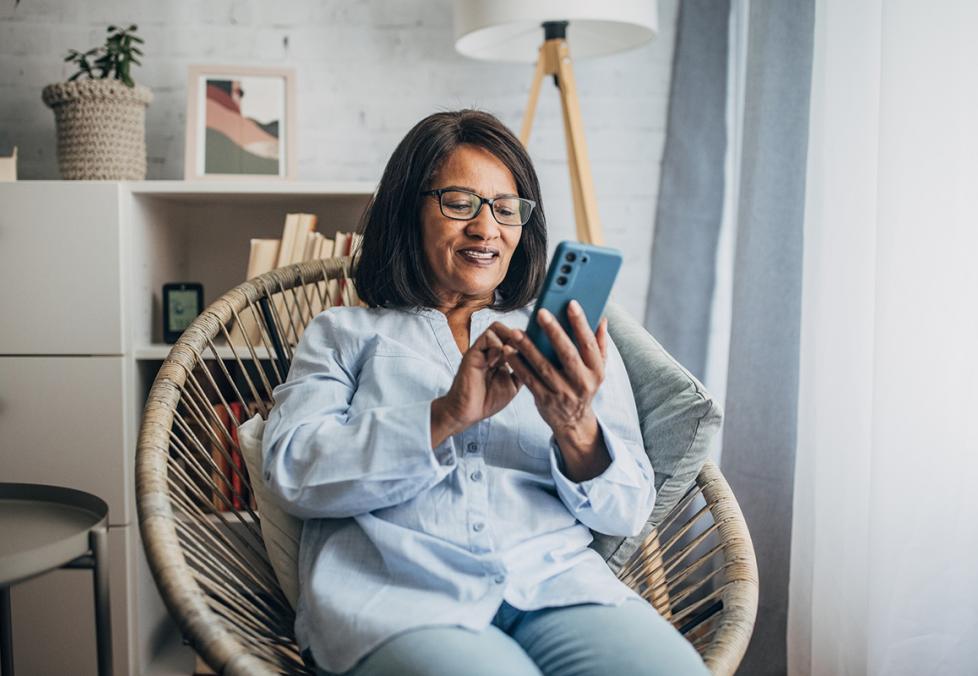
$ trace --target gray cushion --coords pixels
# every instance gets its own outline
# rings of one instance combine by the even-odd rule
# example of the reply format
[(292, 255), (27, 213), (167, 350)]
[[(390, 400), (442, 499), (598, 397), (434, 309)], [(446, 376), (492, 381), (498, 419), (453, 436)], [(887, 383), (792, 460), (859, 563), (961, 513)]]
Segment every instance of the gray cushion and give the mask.
[(302, 521), (286, 512), (280, 507), (262, 479), (262, 439), (266, 422), (256, 413), (252, 418), (240, 425), (238, 432), (240, 449), (246, 465), (257, 503), (261, 532), (270, 562), (285, 596), (294, 609), (297, 604), (299, 593), (298, 564), (298, 553), (302, 530)]
[(601, 554), (616, 573), (640, 545), (652, 528), (659, 524), (691, 486), (708, 456), (710, 441), (722, 424), (722, 409), (697, 379), (679, 364), (644, 328), (617, 305), (609, 303), (606, 310), (610, 336), (621, 354), (633, 390), (646, 449), (655, 473), (656, 501), (649, 519), (640, 534), (629, 538), (616, 537), (597, 533), (591, 546)]

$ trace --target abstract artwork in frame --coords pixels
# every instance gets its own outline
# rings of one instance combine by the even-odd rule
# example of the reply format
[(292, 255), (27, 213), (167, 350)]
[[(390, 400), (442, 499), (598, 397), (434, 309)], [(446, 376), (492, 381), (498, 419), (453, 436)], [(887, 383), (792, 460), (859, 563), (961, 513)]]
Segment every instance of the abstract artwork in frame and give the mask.
[(294, 179), (296, 163), (295, 150), (295, 75), (292, 69), (257, 68), (234, 66), (191, 66), (189, 70), (185, 172), (186, 180), (203, 179), (235, 180), (240, 179)]

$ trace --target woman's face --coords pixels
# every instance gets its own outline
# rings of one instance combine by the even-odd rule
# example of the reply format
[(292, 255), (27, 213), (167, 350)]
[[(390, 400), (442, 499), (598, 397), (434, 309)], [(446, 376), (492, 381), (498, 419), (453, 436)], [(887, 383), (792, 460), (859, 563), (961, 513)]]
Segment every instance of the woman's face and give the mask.
[[(495, 220), (488, 204), (484, 204), (474, 219), (464, 221), (452, 219), (442, 215), (437, 196), (426, 196), (421, 210), (422, 242), (434, 289), (447, 307), (474, 301), (492, 301), (494, 291), (503, 281), (522, 233), (522, 226), (502, 225)], [(446, 157), (432, 181), (431, 190), (452, 187), (470, 191), (489, 199), (503, 195), (517, 195), (517, 187), (512, 173), (497, 157), (481, 147), (466, 144), (460, 146)]]

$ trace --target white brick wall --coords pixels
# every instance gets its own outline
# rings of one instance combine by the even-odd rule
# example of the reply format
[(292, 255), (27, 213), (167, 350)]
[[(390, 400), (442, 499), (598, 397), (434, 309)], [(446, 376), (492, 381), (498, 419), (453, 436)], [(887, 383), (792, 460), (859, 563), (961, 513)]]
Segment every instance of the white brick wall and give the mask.
[[(58, 178), (53, 115), (41, 102), (41, 88), (70, 74), (61, 60), (69, 48), (84, 49), (102, 43), (107, 24), (133, 21), (146, 41), (144, 66), (135, 70), (136, 80), (154, 90), (155, 100), (147, 112), (149, 179), (182, 178), (186, 95), (186, 66), (195, 62), (290, 66), (297, 70), (298, 106), (299, 178), (310, 180), (377, 180), (391, 151), (407, 130), (429, 112), (469, 106), (489, 110), (518, 131), (534, 67), (467, 60), (453, 50), (451, 0), (277, 0), (20, 0), (0, 0), (0, 152), (19, 145), (21, 178)], [(641, 49), (574, 64), (592, 169), (607, 243), (625, 251), (625, 262), (614, 297), (638, 318), (644, 315), (654, 213), (664, 135), (678, 0), (659, 0), (660, 35)], [(548, 78), (542, 90), (529, 148), (542, 182), (552, 245), (575, 234), (558, 95)]]

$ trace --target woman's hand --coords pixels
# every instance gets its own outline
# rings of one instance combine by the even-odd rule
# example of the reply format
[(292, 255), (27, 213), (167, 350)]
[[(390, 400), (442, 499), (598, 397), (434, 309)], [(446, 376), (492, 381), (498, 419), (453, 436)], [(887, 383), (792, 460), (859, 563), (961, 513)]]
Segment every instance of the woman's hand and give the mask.
[(507, 344), (515, 349), (505, 353), (506, 359), (520, 382), (530, 389), (540, 414), (552, 429), (565, 461), (567, 477), (576, 482), (596, 477), (610, 465), (611, 459), (605, 446), (592, 405), (593, 398), (604, 379), (607, 354), (607, 319), (602, 319), (596, 333), (591, 331), (584, 313), (577, 301), (571, 301), (568, 307), (568, 317), (577, 341), (577, 347), (552, 314), (542, 308), (536, 316), (560, 359), (561, 369), (544, 357), (523, 331), (493, 326)]
[[(491, 326), (475, 342), (464, 354), (451, 388), (448, 393), (432, 402), (432, 439), (433, 447), (442, 443), (444, 439), (465, 429), (477, 422), (493, 415), (502, 409), (515, 397), (521, 385), (507, 366), (505, 358), (507, 352), (515, 352), (514, 348), (506, 346)], [(504, 326), (497, 322), (494, 326)]]

